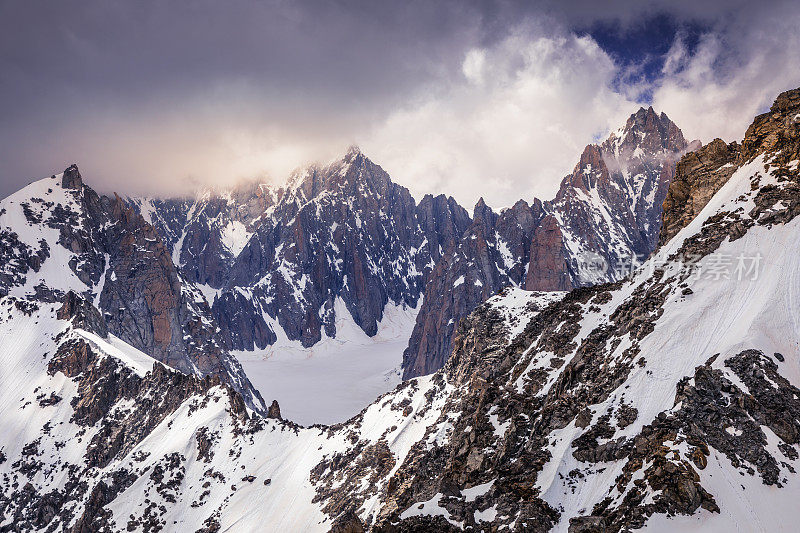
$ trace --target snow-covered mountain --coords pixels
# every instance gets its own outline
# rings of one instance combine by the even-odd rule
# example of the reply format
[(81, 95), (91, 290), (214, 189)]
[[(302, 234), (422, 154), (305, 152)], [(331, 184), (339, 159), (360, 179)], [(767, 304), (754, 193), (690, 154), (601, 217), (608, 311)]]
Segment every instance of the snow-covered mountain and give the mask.
[(639, 110), (628, 119), (625, 126), (614, 132), (601, 144), (587, 146), (573, 172), (564, 178), (554, 199), (544, 202), (534, 199), (530, 205), (522, 201), (496, 214), (481, 201), (475, 208), (475, 220), (458, 244), (441, 260), (427, 282), (423, 303), (403, 361), (404, 378), (428, 374), (442, 367), (452, 351), (454, 333), (460, 320), (490, 296), (507, 286), (516, 286), (535, 291), (565, 290), (624, 278), (654, 250), (658, 240), (662, 204), (675, 171), (675, 163), (686, 151), (700, 147), (698, 141), (688, 145), (679, 129), (665, 114), (657, 115), (652, 108)]
[[(800, 483), (800, 261), (796, 252), (800, 242), (800, 89), (781, 94), (769, 112), (756, 118), (732, 156), (714, 170), (708, 153), (683, 158), (680, 177), (670, 189), (661, 248), (627, 279), (563, 292), (533, 292), (511, 287), (477, 307), (457, 328), (452, 356), (437, 373), (403, 382), (343, 425), (302, 428), (281, 419), (276, 405), (268, 418), (249, 409), (240, 393), (223, 380), (173, 371), (101, 329), (104, 316), (93, 307), (94, 295), (83, 290), (58, 303), (28, 298), (38, 282), (33, 275), (24, 295), (11, 292), (0, 299), (0, 381), (0, 527), (13, 530), (364, 531), (496, 530), (589, 532), (646, 529), (658, 531), (794, 530)], [(36, 240), (5, 241), (18, 252), (16, 265), (38, 265)]]
[(252, 407), (261, 408), (262, 400), (245, 375), (236, 359), (228, 354), (211, 316), (211, 310), (200, 292), (181, 278), (157, 232), (119, 197), (99, 196), (83, 182), (77, 167), (73, 165), (63, 173), (34, 182), (0, 202), (0, 295), (13, 297), (16, 307), (30, 314), (42, 305), (66, 302), (69, 294), (78, 295), (99, 310), (98, 327), (154, 358), (184, 373), (216, 376), (238, 389)]
[(563, 180), (556, 197), (546, 204), (546, 211), (554, 218), (560, 233), (565, 260), (554, 273), (530, 270), (526, 280), (526, 288), (533, 290), (565, 289), (616, 280), (629, 273), (649, 256), (656, 246), (661, 225), (661, 208), (675, 171), (675, 165), (683, 154), (700, 148), (700, 142), (687, 143), (678, 127), (663, 112), (659, 115), (651, 108), (640, 109), (628, 119), (625, 126), (614, 132), (601, 144), (587, 146), (573, 172)]
[(497, 214), (481, 201), (474, 208), (472, 217), (452, 198), (426, 196), (417, 204), (406, 189), (392, 182), (387, 173), (354, 147), (341, 160), (297, 171), (283, 187), (250, 182), (226, 191), (206, 191), (191, 198), (160, 199), (135, 197), (129, 202), (157, 229), (183, 276), (205, 294), (227, 349), (261, 353), (270, 346), (309, 347), (337, 336), (337, 322), (358, 325), (368, 336), (376, 335), (385, 314), (395, 315), (397, 310), (420, 309), (402, 363), (404, 378), (427, 374), (441, 368), (451, 350), (453, 334), (459, 321), (480, 303), (508, 285), (535, 290), (559, 290), (622, 278), (655, 248), (660, 224), (660, 208), (678, 158), (688, 147), (679, 129), (663, 114), (659, 116), (651, 109), (641, 109), (602, 144), (587, 147), (573, 174), (565, 178), (554, 201), (521, 201)]
[(224, 193), (208, 193), (191, 200), (132, 199), (133, 203), (159, 230), (186, 278), (198, 284), (205, 293), (230, 348), (240, 350), (262, 349), (282, 338), (310, 346), (327, 337), (336, 337), (337, 300), (341, 301), (354, 322), (369, 335), (375, 335), (387, 305), (417, 308), (427, 275), (445, 251), (454, 245), (470, 222), (467, 212), (451, 198), (426, 196), (417, 204), (406, 189), (392, 182), (386, 173), (354, 147), (340, 160), (325, 166), (313, 166), (295, 173), (286, 186), (276, 188), (261, 184), (249, 184)]

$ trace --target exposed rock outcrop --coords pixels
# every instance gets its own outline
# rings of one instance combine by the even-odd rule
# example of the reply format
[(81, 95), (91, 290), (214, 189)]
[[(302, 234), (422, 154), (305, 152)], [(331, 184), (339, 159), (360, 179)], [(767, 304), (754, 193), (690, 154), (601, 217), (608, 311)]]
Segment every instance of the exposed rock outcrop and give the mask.
[(75, 327), (81, 328), (96, 334), (103, 338), (108, 337), (108, 328), (101, 314), (92, 304), (76, 294), (74, 291), (69, 291), (65, 296), (63, 306), (56, 312), (56, 317), (61, 320), (70, 320)]
[[(121, 197), (100, 196), (84, 183), (77, 167), (73, 165), (64, 171), (59, 184), (58, 176), (36, 182), (2, 202), (0, 249), (4, 263), (17, 266), (0, 279), (0, 294), (13, 292), (32, 302), (64, 302), (58, 316), (103, 337), (111, 333), (143, 352), (185, 373), (216, 376), (240, 390), (254, 408), (263, 408), (261, 399), (244, 374), (238, 362), (225, 351), (210, 309), (200, 293), (182, 279), (157, 231)], [(45, 237), (29, 243), (21, 242), (15, 230), (21, 224), (26, 224)], [(45, 277), (45, 270), (60, 270), (63, 275)]]
[(707, 145), (684, 156), (677, 165), (675, 175), (663, 204), (662, 224), (658, 244), (663, 245), (691, 221), (726, 182), (736, 168), (735, 164), (740, 154), (740, 146), (735, 142), (727, 144), (720, 139), (716, 139)]
[(273, 401), (268, 410), (267, 414), (267, 418), (282, 419), (279, 405), (277, 400), (273, 400)]
[[(684, 156), (678, 164), (675, 177), (663, 205), (663, 221), (659, 242), (660, 246), (664, 244), (690, 222), (729, 179), (738, 167), (753, 160), (758, 154), (770, 153), (773, 163), (787, 166), (798, 153), (796, 134), (800, 125), (798, 115), (793, 113), (800, 105), (800, 90), (795, 89), (780, 94), (771, 107), (770, 112), (759, 115), (748, 128), (741, 144), (734, 142), (727, 144), (719, 138), (700, 149)], [(789, 174), (788, 168), (781, 172)]]
[(62, 176), (61, 185), (64, 189), (71, 189), (78, 190), (82, 189), (83, 184), (81, 176), (76, 164), (71, 164), (64, 172)]

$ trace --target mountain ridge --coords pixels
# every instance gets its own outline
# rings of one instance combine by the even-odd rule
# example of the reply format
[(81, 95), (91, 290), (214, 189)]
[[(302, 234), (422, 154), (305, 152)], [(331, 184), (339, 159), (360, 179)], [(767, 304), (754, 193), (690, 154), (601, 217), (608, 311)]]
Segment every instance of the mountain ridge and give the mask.
[[(688, 150), (696, 148), (698, 143), (687, 143), (678, 127), (663, 113), (659, 116), (651, 109), (641, 108), (628, 119), (625, 126), (611, 133), (603, 143), (587, 145), (572, 173), (563, 178), (554, 199), (549, 201), (533, 200), (529, 212), (519, 219), (522, 207), (517, 204), (514, 211), (503, 210), (499, 215), (488, 215), (489, 208), (479, 201), (475, 211), (483, 212), (482, 219), (501, 221), (496, 230), (486, 226), (476, 233), (466, 235), (448, 262), (461, 267), (435, 271), (426, 288), (426, 294), (403, 363), (404, 379), (428, 374), (443, 366), (452, 348), (452, 339), (457, 323), (479, 303), (505, 286), (517, 286), (534, 291), (563, 291), (580, 286), (611, 281), (625, 277), (655, 249), (660, 225), (660, 207), (669, 185), (678, 158)], [(446, 295), (455, 290), (459, 293), (450, 306), (442, 306), (440, 295)], [(479, 287), (455, 285), (464, 276), (480, 283)], [(480, 249), (472, 248), (472, 239), (483, 239)]]
[[(564, 179), (556, 197), (545, 203), (535, 198), (496, 213), (480, 199), (470, 214), (451, 197), (426, 195), (417, 203), (406, 188), (392, 183), (391, 178), (356, 147), (327, 165), (315, 164), (294, 172), (284, 186), (269, 186), (254, 182), (189, 201), (131, 198), (130, 203), (150, 217), (187, 277), (206, 294), (228, 347), (237, 350), (262, 350), (282, 337), (308, 347), (335, 334), (333, 302), (341, 296), (354, 320), (368, 335), (373, 334), (387, 304), (415, 307), (423, 301), (403, 363), (405, 378), (439, 369), (450, 349), (455, 324), (478, 304), (508, 284), (535, 290), (565, 290), (575, 286), (619, 278), (620, 260), (630, 260), (629, 270), (653, 249), (657, 235), (657, 211), (668, 184), (677, 154), (688, 147), (677, 127), (663, 114), (641, 108), (601, 145), (589, 145), (571, 176)], [(455, 285), (463, 274), (434, 268), (448, 254), (456, 254), (462, 246), (472, 260), (483, 265), (460, 290)], [(611, 243), (594, 216), (631, 210), (630, 216), (614, 221)], [(446, 295), (455, 290), (465, 293), (458, 304), (443, 308), (433, 303), (432, 295)], [(647, 174), (644, 183), (632, 183), (619, 161)], [(603, 191), (604, 197), (594, 200), (578, 192)], [(468, 240), (480, 237), (486, 244), (471, 250)], [(322, 241), (336, 241), (336, 247), (319, 246)], [(609, 182), (599, 187), (595, 181), (598, 176)], [(370, 222), (353, 230), (347, 224)], [(455, 256), (445, 262), (455, 266)], [(570, 213), (580, 205), (581, 214)]]
[(33, 308), (43, 303), (61, 302), (70, 293), (80, 295), (101, 310), (103, 327), (124, 341), (182, 372), (201, 375), (213, 374), (237, 387), (256, 409), (263, 402), (236, 360), (222, 349), (217, 332), (211, 325), (210, 309), (200, 293), (184, 282), (155, 230), (119, 196), (100, 196), (84, 183), (76, 165), (72, 165), (61, 174), (38, 180), (0, 202), (0, 234), (4, 263), (4, 275), (0, 277), (0, 294), (19, 298)]

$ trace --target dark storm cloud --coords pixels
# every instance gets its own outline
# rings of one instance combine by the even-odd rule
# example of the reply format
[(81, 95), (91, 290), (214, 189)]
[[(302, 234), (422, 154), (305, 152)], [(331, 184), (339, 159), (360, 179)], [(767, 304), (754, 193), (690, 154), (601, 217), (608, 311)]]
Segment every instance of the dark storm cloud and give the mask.
[(14, 189), (20, 176), (36, 175), (50, 168), (90, 152), (80, 139), (99, 123), (116, 122), (120, 131), (126, 129), (125, 118), (137, 121), (150, 117), (142, 127), (160, 128), (159, 115), (210, 115), (210, 119), (284, 121), (294, 117), (297, 122), (339, 120), (346, 126), (354, 120), (366, 120), (427, 78), (445, 76), (455, 54), (474, 38), (482, 16), (475, 9), (462, 7), (457, 3), (429, 3), (321, 2), (311, 3), (236, 1), (160, 2), (112, 1), (10, 2), (0, 3), (0, 51), (0, 95), (3, 123), (0, 133), (0, 159), (4, 162), (2, 194)]
[[(188, 90), (223, 79), (258, 81), (268, 91), (289, 91), (293, 94), (317, 95), (332, 91), (332, 97), (363, 96), (368, 92), (408, 83), (410, 78), (430, 67), (448, 42), (436, 38), (431, 25), (441, 30), (442, 36), (448, 35), (447, 25), (459, 23), (436, 9), (426, 9), (426, 16), (404, 22), (402, 14), (363, 13), (359, 19), (352, 10), (338, 9), (332, 4), (320, 4), (312, 8), (279, 3), (245, 2), (81, 2), (6, 2), (2, 13), (5, 29), (0, 38), (4, 52), (4, 89), (9, 89), (24, 102), (35, 101), (45, 96), (58, 98), (58, 92), (67, 92), (62, 96), (147, 99), (158, 98), (166, 92)], [(423, 46), (432, 61), (411, 61), (406, 54), (418, 55)]]
[[(78, 162), (91, 182), (100, 188), (132, 190), (139, 180), (144, 187), (193, 178), (228, 180), (264, 173), (279, 174), (306, 159), (331, 157), (346, 144), (365, 139), (381, 139), (383, 148), (395, 146), (396, 159), (413, 165), (417, 147), (403, 142), (407, 133), (394, 134), (391, 124), (416, 125), (401, 113), (435, 102), (434, 108), (450, 114), (455, 124), (473, 114), (477, 96), (464, 99), (465, 57), (472, 49), (502, 62), (499, 49), (513, 55), (510, 35), (520, 43), (546, 38), (557, 44), (564, 34), (586, 35), (603, 46), (617, 69), (609, 84), (644, 71), (641, 49), (652, 49), (645, 77), (656, 78), (679, 31), (693, 30), (686, 55), (694, 57), (701, 30), (731, 37), (731, 29), (745, 23), (748, 3), (736, 2), (578, 2), (374, 2), (263, 2), (240, 0), (179, 2), (99, 0), (55, 1), (0, 1), (0, 196), (12, 192), (28, 180)], [(408, 174), (411, 187), (458, 187), (430, 170), (420, 163), (418, 172)], [(578, 146), (589, 131), (606, 125), (601, 123), (563, 134)], [(500, 172), (503, 181), (526, 179), (518, 165)], [(612, 88), (623, 94), (652, 94), (652, 87)], [(505, 61), (504, 68), (515, 76), (527, 67)], [(391, 170), (402, 183), (405, 169), (397, 162)], [(463, 147), (442, 146), (456, 160)], [(484, 84), (478, 96), (498, 97)], [(587, 79), (605, 83), (605, 71)], [(774, 11), (790, 8), (775, 3)], [(622, 103), (613, 109), (628, 110)]]

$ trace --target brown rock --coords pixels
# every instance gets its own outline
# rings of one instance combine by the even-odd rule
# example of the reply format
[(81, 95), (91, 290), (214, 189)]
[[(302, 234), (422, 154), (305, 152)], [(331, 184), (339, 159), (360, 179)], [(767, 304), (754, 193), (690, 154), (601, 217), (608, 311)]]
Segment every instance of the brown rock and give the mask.
[(277, 400), (273, 400), (273, 401), (268, 410), (267, 417), (275, 419), (282, 419), (279, 405)]
[(98, 310), (90, 303), (71, 290), (65, 295), (63, 306), (57, 310), (56, 315), (59, 320), (72, 320), (74, 326), (95, 333), (104, 338), (108, 337), (108, 331), (106, 323)]
[(535, 230), (531, 245), (531, 250), (529, 266), (524, 288), (531, 291), (549, 291), (568, 290), (572, 288), (572, 283), (569, 268), (565, 256), (562, 233), (556, 218), (551, 214), (542, 219), (540, 226)]
[(348, 511), (335, 520), (331, 528), (329, 533), (362, 533), (365, 531), (363, 523), (353, 511)]
[(735, 163), (739, 155), (741, 147), (735, 142), (727, 144), (720, 139), (716, 139), (707, 145), (684, 156), (677, 165), (674, 178), (670, 186), (663, 204), (661, 231), (659, 237), (659, 245), (665, 244), (697, 215), (713, 196), (728, 180), (736, 168)]
[(694, 464), (700, 469), (704, 469), (707, 465), (707, 459), (705, 455), (700, 448), (696, 448), (691, 452), (690, 457)]

